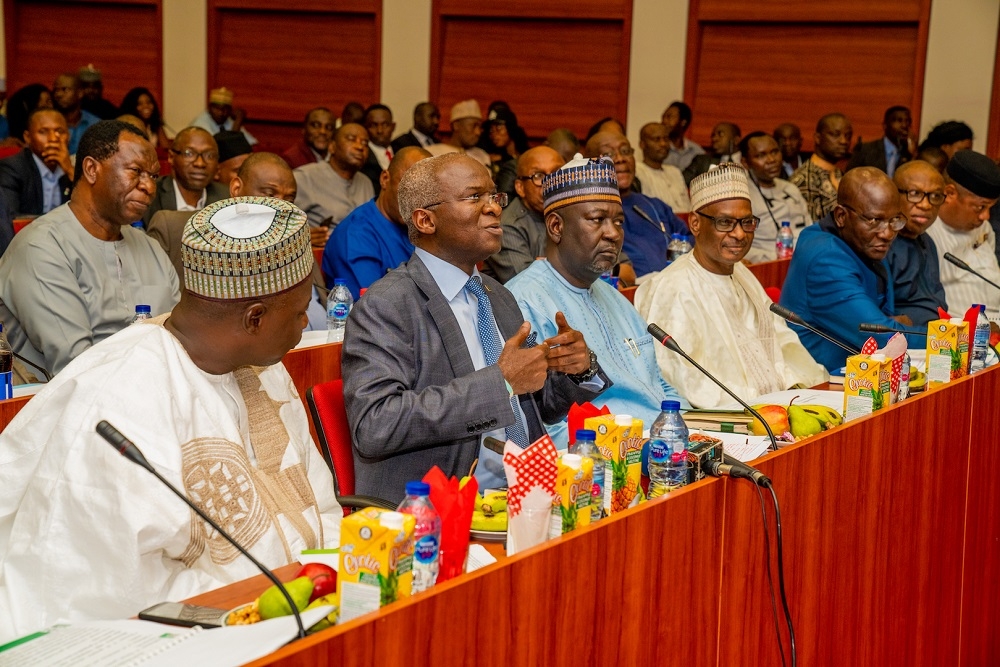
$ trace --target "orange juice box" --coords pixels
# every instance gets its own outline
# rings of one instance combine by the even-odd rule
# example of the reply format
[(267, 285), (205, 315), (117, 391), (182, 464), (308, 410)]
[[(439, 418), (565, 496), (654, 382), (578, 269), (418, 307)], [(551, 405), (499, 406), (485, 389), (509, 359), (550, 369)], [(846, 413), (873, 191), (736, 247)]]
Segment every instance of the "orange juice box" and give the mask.
[(549, 537), (554, 538), (582, 526), (589, 525), (591, 518), (591, 492), (593, 480), (593, 460), (574, 454), (563, 454), (558, 463), (558, 471), (555, 486), (556, 494), (553, 498)]
[(861, 354), (847, 358), (844, 385), (844, 421), (871, 414), (891, 404), (891, 374), (892, 362), (881, 354), (867, 355)]
[(340, 567), (337, 586), (340, 597), (340, 622), (371, 612), (398, 599), (410, 596), (412, 587), (413, 537), (416, 519), (411, 515), (374, 508), (365, 508), (343, 518), (341, 525)]
[(965, 375), (969, 358), (969, 322), (958, 318), (933, 320), (928, 323), (928, 331), (926, 353), (926, 373), (928, 380), (928, 388), (938, 386)]
[(606, 461), (604, 508), (606, 514), (618, 513), (639, 502), (641, 467), (641, 453), (643, 442), (643, 422), (628, 415), (601, 415), (585, 419), (585, 428), (596, 431), (596, 445), (600, 450)]

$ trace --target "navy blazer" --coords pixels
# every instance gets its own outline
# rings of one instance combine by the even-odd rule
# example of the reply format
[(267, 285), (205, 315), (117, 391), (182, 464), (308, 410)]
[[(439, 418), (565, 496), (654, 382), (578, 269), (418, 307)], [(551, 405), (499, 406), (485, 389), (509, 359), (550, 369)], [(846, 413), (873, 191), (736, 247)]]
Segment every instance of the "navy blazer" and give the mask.
[[(43, 192), (42, 179), (30, 149), (26, 148), (18, 153), (0, 161), (0, 188), (8, 210), (13, 218), (22, 215), (41, 215), (43, 211)], [(59, 179), (60, 204), (66, 203), (69, 199), (72, 183), (68, 175), (64, 175)]]

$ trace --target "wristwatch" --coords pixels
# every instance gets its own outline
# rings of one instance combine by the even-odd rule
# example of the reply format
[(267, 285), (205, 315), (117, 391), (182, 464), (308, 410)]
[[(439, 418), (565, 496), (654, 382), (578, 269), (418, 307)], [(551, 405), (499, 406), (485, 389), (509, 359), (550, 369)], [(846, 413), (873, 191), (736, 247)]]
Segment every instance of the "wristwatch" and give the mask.
[(589, 368), (584, 372), (576, 374), (568, 374), (568, 377), (578, 384), (589, 381), (598, 373), (599, 367), (596, 353), (588, 348), (590, 363)]

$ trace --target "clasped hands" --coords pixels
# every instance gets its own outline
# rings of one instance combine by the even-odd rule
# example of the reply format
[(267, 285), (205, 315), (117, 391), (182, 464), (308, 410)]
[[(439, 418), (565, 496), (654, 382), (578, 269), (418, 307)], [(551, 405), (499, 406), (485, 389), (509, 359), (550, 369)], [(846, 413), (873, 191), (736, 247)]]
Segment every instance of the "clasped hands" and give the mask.
[(505, 380), (510, 384), (515, 395), (538, 391), (544, 384), (548, 369), (571, 375), (582, 373), (590, 368), (590, 359), (589, 350), (582, 334), (569, 326), (562, 312), (556, 312), (555, 319), (558, 328), (557, 334), (530, 348), (521, 348), (531, 331), (529, 322), (524, 322), (512, 338), (507, 340), (497, 362)]

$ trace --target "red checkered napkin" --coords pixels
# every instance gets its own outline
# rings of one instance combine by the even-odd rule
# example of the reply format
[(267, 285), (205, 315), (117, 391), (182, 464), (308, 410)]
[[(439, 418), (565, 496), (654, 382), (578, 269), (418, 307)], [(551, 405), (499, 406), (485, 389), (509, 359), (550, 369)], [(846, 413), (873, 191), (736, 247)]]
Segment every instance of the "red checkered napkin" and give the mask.
[(553, 496), (558, 469), (558, 452), (549, 435), (545, 435), (523, 451), (509, 440), (505, 447), (503, 460), (509, 487), (507, 497), (508, 517), (517, 516), (521, 510), (521, 501), (531, 489), (537, 487)]

